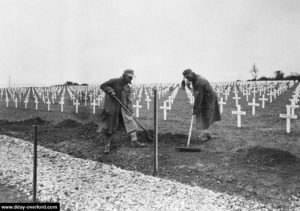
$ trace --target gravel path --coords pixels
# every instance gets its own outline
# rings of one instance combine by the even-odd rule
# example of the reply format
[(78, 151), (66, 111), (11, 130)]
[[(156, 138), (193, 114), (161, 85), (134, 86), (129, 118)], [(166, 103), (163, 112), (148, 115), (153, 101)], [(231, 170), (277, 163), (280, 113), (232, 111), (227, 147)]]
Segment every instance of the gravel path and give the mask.
[[(116, 167), (93, 161), (76, 158), (38, 146), (38, 192), (37, 196), (40, 201), (52, 201), (61, 203), (61, 210), (175, 210), (200, 210), (204, 211), (223, 210), (275, 210), (268, 206), (254, 201), (250, 201), (238, 196), (232, 196), (197, 187), (191, 187), (180, 183), (149, 176), (136, 172), (126, 171)], [(29, 142), (23, 140), (2, 135), (0, 135), (0, 183), (4, 185), (15, 185), (28, 196), (32, 198), (32, 160), (33, 145)], [(298, 210), (295, 207), (290, 210)]]

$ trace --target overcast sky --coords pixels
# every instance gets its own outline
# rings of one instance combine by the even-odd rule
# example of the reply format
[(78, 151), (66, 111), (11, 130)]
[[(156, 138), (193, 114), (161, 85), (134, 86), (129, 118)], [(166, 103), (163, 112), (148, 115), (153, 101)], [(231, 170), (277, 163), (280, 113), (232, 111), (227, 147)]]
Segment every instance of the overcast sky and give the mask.
[(63, 83), (68, 80), (80, 83), (100, 83), (114, 77), (119, 77), (126, 68), (134, 68), (136, 75), (135, 83), (150, 82), (180, 82), (182, 78), (182, 71), (186, 68), (191, 68), (211, 81), (230, 81), (239, 79), (244, 80), (251, 78), (250, 70), (254, 62), (259, 70), (259, 77), (263, 76), (272, 77), (275, 70), (281, 70), (287, 74), (300, 71), (300, 0), (294, 0), (146, 0), (0, 0), (0, 86), (7, 86), (11, 75), (11, 84), (34, 84), (47, 85)]

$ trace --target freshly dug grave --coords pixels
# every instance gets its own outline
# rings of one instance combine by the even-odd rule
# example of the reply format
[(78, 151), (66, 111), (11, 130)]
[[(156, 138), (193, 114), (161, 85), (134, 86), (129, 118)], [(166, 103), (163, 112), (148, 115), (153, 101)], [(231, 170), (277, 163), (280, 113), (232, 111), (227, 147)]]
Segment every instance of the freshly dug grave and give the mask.
[(242, 161), (249, 164), (265, 166), (272, 167), (282, 165), (288, 165), (297, 163), (298, 160), (297, 157), (289, 152), (282, 150), (274, 148), (267, 148), (259, 146), (254, 146), (256, 147), (252, 147), (245, 149), (241, 149), (237, 151), (237, 158), (241, 159), (241, 161)]

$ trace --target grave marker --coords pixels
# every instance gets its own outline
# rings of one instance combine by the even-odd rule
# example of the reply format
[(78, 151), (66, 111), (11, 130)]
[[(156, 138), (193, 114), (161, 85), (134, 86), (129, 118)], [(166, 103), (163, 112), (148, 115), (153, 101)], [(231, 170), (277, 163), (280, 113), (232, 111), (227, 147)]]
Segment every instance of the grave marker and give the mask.
[(291, 119), (297, 119), (297, 116), (296, 115), (292, 115), (290, 112), (290, 106), (286, 105), (288, 106), (286, 106), (287, 112), (286, 114), (282, 114), (278, 115), (282, 118), (285, 118), (286, 120), (286, 132), (289, 133), (290, 133), (291, 127), (290, 123)]
[(241, 128), (241, 115), (246, 115), (246, 112), (245, 111), (241, 111), (241, 106), (239, 105), (237, 105), (237, 111), (232, 111), (232, 115), (233, 114), (237, 115), (237, 127), (240, 128)]
[(136, 104), (132, 106), (136, 108), (136, 117), (139, 118), (139, 108), (143, 108), (142, 107), (139, 103), (139, 100), (136, 100)]

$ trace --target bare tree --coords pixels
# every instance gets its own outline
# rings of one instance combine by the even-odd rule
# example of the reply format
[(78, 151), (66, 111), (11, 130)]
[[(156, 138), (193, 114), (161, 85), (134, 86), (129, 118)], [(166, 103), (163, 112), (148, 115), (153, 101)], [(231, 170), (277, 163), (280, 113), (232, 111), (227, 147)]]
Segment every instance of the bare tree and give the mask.
[(253, 80), (257, 81), (255, 80), (257, 80), (258, 72), (259, 72), (254, 62), (252, 69), (251, 68), (250, 73), (253, 78)]

